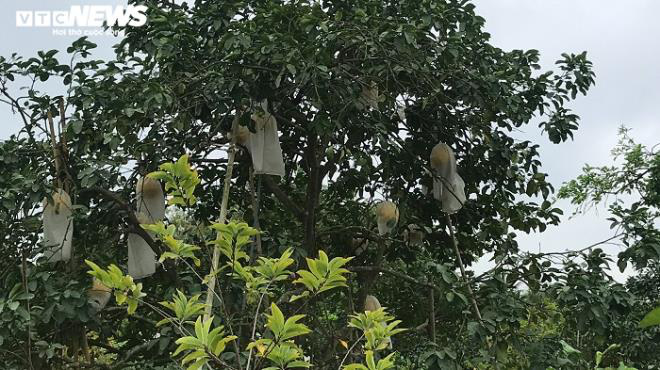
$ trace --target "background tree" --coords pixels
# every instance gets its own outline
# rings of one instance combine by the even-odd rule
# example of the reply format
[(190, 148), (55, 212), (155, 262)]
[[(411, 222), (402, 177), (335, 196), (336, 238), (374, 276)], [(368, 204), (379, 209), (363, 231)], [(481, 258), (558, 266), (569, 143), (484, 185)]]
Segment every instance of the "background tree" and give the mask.
[(628, 129), (622, 127), (619, 132), (620, 140), (612, 151), (614, 165), (598, 167), (586, 165), (581, 175), (561, 187), (559, 197), (569, 199), (578, 206), (578, 212), (586, 212), (597, 205), (605, 205), (610, 214), (611, 228), (614, 234), (609, 240), (619, 240), (624, 248), (616, 261), (622, 273), (630, 262), (639, 273), (629, 279), (625, 287), (605, 281), (600, 293), (595, 295), (601, 303), (601, 308), (592, 308), (593, 315), (607, 318), (593, 338), (600, 342), (608, 341), (626, 344), (621, 348), (626, 357), (642, 366), (651, 366), (659, 360), (655, 355), (647, 357), (658, 338), (658, 328), (650, 328), (640, 331), (638, 326), (640, 319), (658, 305), (658, 262), (660, 255), (660, 236), (657, 226), (660, 202), (660, 156), (656, 150), (657, 146), (649, 148), (634, 141)]

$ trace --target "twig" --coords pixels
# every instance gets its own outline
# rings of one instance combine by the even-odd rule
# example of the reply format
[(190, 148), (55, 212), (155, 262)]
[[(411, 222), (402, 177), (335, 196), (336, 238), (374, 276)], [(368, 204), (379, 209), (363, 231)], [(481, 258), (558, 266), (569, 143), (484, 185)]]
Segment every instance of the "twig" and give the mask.
[(365, 335), (365, 333), (363, 333), (353, 344), (347, 351), (338, 368), (338, 370), (341, 370), (343, 365), (350, 354), (354, 348), (360, 341)]
[[(223, 312), (226, 319), (227, 327), (232, 335), (233, 337), (234, 333), (232, 322), (232, 317), (229, 312), (223, 292), (219, 282), (216, 279), (216, 283), (218, 294), (215, 294), (219, 301)], [(234, 349), (239, 368), (240, 366), (240, 351), (237, 340), (231, 342)], [(240, 335), (239, 338), (240, 341)]]
[(124, 368), (124, 364), (133, 356), (137, 353), (145, 349), (147, 349), (157, 344), (160, 339), (153, 339), (149, 341), (136, 346), (132, 348), (127, 352), (125, 357), (121, 360), (116, 363), (112, 366), (113, 369), (117, 369)]
[(436, 339), (435, 316), (435, 302), (434, 291), (433, 289), (429, 289), (429, 316), (428, 320), (429, 326), (429, 330), (430, 338), (433, 343), (435, 343)]
[(371, 241), (382, 242), (397, 242), (402, 243), (406, 241), (389, 237), (381, 235), (374, 230), (369, 229), (361, 226), (337, 226), (335, 227), (331, 227), (317, 232), (317, 237), (320, 238), (327, 235), (338, 234), (352, 233), (358, 236), (366, 239)]
[[(261, 179), (259, 178), (258, 190), (255, 189), (255, 178), (254, 169), (250, 166), (249, 177), (249, 183), (253, 215), (253, 227), (258, 231), (260, 231), (259, 210), (260, 199), (259, 198), (261, 187)], [(261, 236), (258, 232), (252, 241), (250, 249), (250, 262), (254, 263), (258, 255), (261, 256), (262, 252)], [(247, 295), (244, 293), (241, 304), (241, 311), (245, 310), (247, 303)], [(242, 338), (244, 325), (241, 324), (238, 331), (239, 332), (238, 337)]]
[(352, 272), (379, 272), (386, 273), (399, 278), (410, 283), (430, 288), (439, 292), (443, 292), (443, 289), (433, 284), (419, 281), (403, 273), (393, 270), (385, 268), (378, 266), (350, 266), (346, 269)]
[(561, 255), (575, 253), (580, 253), (595, 247), (599, 245), (608, 243), (609, 242), (614, 239), (618, 238), (624, 234), (625, 233), (618, 233), (602, 241), (597, 242), (590, 245), (586, 247), (576, 250), (569, 250), (562, 252), (558, 252), (536, 253), (532, 253), (535, 255), (540, 257), (554, 255)]
[(227, 163), (227, 159), (221, 158), (194, 158), (190, 159), (191, 164), (192, 163), (208, 163), (219, 164), (223, 164)]
[(452, 242), (453, 248), (457, 258), (459, 265), (462, 277), (467, 288), (474, 311), (475, 315), (479, 321), (482, 321), (482, 317), (480, 311), (476, 302), (476, 299), (469, 282), (462, 259), (460, 253), (455, 235), (453, 230), (453, 226), (450, 215), (446, 214), (447, 225), (448, 225)]
[[(109, 352), (117, 354), (121, 352), (120, 351), (112, 346), (99, 340), (90, 339), (89, 342), (91, 345), (97, 347), (102, 348)], [(125, 308), (122, 308), (123, 311), (125, 311)]]
[(417, 332), (421, 332), (426, 329), (429, 325), (429, 319), (426, 320), (426, 321), (419, 325), (414, 328), (414, 331)]
[[(267, 292), (269, 285), (270, 287), (270, 281), (261, 295), (255, 312), (251, 336), (251, 341), (255, 341), (256, 330), (260, 308), (264, 297)], [(253, 351), (251, 347), (249, 354), (246, 366), (246, 370), (250, 370), (251, 359)]]
[(28, 314), (28, 324), (27, 343), (26, 341), (27, 349), (27, 356), (29, 367), (30, 369), (34, 369), (32, 361), (31, 344), (31, 327), (32, 329), (31, 320), (31, 312), (29, 292), (27, 273), (27, 260), (26, 255), (23, 249), (22, 258), (22, 279), (23, 287), (25, 291), (27, 299), (26, 300), (26, 307)]

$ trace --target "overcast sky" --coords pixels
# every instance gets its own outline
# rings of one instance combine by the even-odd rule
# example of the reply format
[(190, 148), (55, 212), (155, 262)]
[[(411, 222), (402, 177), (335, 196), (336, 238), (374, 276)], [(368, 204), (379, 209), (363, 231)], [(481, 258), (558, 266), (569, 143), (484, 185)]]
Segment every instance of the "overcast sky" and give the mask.
[[(550, 144), (547, 139), (539, 137), (539, 130), (531, 125), (525, 128), (524, 136), (540, 144), (544, 171), (549, 173), (551, 182), (557, 187), (562, 183), (576, 177), (584, 164), (601, 165), (611, 164), (610, 150), (617, 141), (617, 127), (624, 125), (632, 129), (632, 136), (641, 143), (652, 145), (660, 142), (660, 88), (660, 51), (658, 47), (660, 24), (656, 18), (660, 11), (660, 2), (652, 0), (613, 1), (607, 0), (476, 0), (477, 12), (486, 19), (486, 29), (492, 36), (492, 44), (507, 50), (535, 48), (541, 52), (542, 65), (549, 69), (562, 52), (577, 53), (586, 50), (596, 73), (596, 83), (585, 97), (579, 97), (571, 106), (582, 119), (574, 141), (556, 145)], [(566, 214), (559, 226), (549, 228), (545, 233), (520, 236), (518, 241), (525, 250), (558, 251), (581, 248), (612, 236), (604, 207), (588, 214), (570, 218), (573, 208), (566, 202), (558, 202)], [(606, 251), (617, 254), (622, 248), (614, 246), (605, 246)], [(615, 269), (614, 274), (617, 280), (623, 280), (623, 276)]]
[[(660, 141), (660, 126), (658, 122), (660, 103), (660, 52), (658, 48), (660, 1), (650, 0), (553, 0), (476, 0), (477, 13), (486, 18), (486, 30), (492, 34), (492, 44), (507, 50), (532, 48), (540, 50), (544, 68), (550, 69), (563, 52), (578, 53), (586, 50), (596, 72), (596, 84), (586, 97), (579, 97), (571, 106), (581, 118), (581, 124), (574, 141), (556, 145), (550, 144), (535, 125), (525, 127), (519, 137), (540, 143), (544, 171), (550, 173), (550, 180), (556, 186), (579, 175), (583, 164), (602, 165), (611, 163), (610, 152), (617, 139), (617, 128), (622, 125), (632, 128), (633, 137), (643, 143), (652, 145)], [(3, 38), (0, 48), (0, 55), (7, 56), (14, 52), (28, 56), (35, 54), (37, 50), (65, 49), (77, 36), (54, 36), (49, 28), (15, 28), (16, 10), (61, 10), (73, 5), (95, 4), (110, 5), (123, 3), (118, 0), (62, 0), (58, 1), (16, 0), (3, 2), (4, 9), (0, 14), (0, 28)], [(604, 210), (570, 218), (573, 207), (561, 201), (558, 206), (567, 212), (560, 226), (550, 228), (542, 234), (521, 235), (518, 240), (525, 250), (558, 251), (581, 248), (611, 236)], [(5, 107), (0, 107), (0, 139), (4, 139), (19, 129), (18, 119)], [(110, 47), (118, 40), (107, 35), (89, 38), (100, 45), (94, 57), (105, 58), (111, 56)], [(608, 252), (616, 254), (621, 250), (618, 246), (604, 247)], [(482, 262), (473, 268), (480, 271), (487, 267), (488, 263)], [(621, 281), (624, 277), (614, 270), (616, 278)]]

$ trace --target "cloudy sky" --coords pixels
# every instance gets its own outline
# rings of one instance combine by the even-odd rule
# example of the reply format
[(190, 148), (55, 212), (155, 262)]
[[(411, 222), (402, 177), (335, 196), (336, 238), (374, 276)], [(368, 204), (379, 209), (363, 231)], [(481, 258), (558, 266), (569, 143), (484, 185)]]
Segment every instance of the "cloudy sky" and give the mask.
[[(610, 150), (617, 141), (617, 128), (622, 125), (632, 128), (632, 135), (641, 142), (650, 145), (660, 142), (660, 125), (658, 121), (660, 105), (660, 52), (657, 48), (660, 25), (655, 19), (660, 12), (660, 2), (653, 0), (553, 0), (476, 0), (477, 12), (486, 18), (486, 30), (491, 33), (493, 44), (506, 50), (534, 48), (540, 50), (544, 67), (549, 70), (562, 52), (578, 53), (587, 50), (596, 72), (596, 84), (586, 97), (580, 97), (571, 106), (581, 118), (581, 126), (573, 141), (554, 146), (542, 136), (535, 125), (528, 125), (519, 136), (540, 143), (544, 170), (550, 174), (550, 179), (556, 186), (577, 176), (585, 163), (596, 165), (611, 164)], [(14, 52), (28, 56), (35, 55), (37, 50), (64, 49), (78, 36), (54, 36), (50, 28), (15, 28), (16, 10), (61, 10), (73, 5), (95, 4), (110, 5), (123, 3), (118, 0), (62, 0), (58, 1), (14, 0), (2, 2), (4, 8), (0, 15), (0, 30), (4, 36), (0, 48), (0, 55), (7, 56)], [(570, 218), (572, 207), (561, 201), (558, 206), (566, 211), (562, 225), (548, 229), (544, 234), (520, 235), (519, 240), (522, 247), (527, 250), (558, 251), (580, 248), (605, 239), (612, 235), (605, 220), (608, 214), (602, 209)], [(0, 140), (18, 131), (19, 123), (7, 107), (0, 107)], [(118, 40), (109, 36), (98, 36), (89, 38), (100, 45), (95, 57), (106, 58), (111, 55), (110, 47)], [(616, 254), (621, 248), (607, 245), (606, 251)], [(474, 268), (481, 271), (489, 265), (483, 260)], [(625, 277), (614, 270), (617, 280)]]
[[(585, 97), (580, 97), (570, 106), (582, 119), (574, 141), (556, 145), (539, 136), (539, 129), (530, 124), (525, 130), (523, 136), (540, 144), (544, 170), (549, 173), (551, 182), (556, 186), (577, 176), (584, 164), (611, 165), (610, 151), (617, 140), (617, 128), (623, 125), (632, 129), (631, 135), (640, 142), (652, 145), (660, 142), (660, 53), (657, 40), (660, 33), (660, 24), (655, 18), (660, 12), (660, 2), (651, 0), (614, 1), (610, 0), (476, 0), (477, 12), (486, 19), (486, 29), (492, 36), (492, 44), (505, 49), (538, 49), (541, 53), (543, 67), (550, 69), (562, 52), (577, 53), (586, 50), (596, 73), (596, 83)], [(570, 218), (573, 208), (568, 202), (558, 202), (559, 207), (565, 210), (565, 217), (559, 226), (549, 228), (545, 233), (519, 236), (519, 243), (526, 250), (558, 251), (581, 248), (605, 239), (612, 235), (604, 208)], [(622, 249), (617, 246), (603, 246), (606, 251), (616, 254)], [(626, 278), (615, 268), (613, 272), (618, 281)], [(483, 263), (475, 268), (481, 269), (488, 264)]]

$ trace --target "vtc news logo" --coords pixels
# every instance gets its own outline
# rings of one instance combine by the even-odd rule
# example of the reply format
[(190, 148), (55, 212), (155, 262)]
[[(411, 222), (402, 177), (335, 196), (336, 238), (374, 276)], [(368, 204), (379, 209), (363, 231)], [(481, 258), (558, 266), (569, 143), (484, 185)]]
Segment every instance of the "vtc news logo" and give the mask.
[(16, 11), (16, 27), (102, 27), (105, 23), (109, 26), (117, 25), (121, 27), (130, 26), (136, 27), (143, 26), (147, 20), (146, 14), (147, 6), (143, 5), (130, 5), (126, 7), (121, 6), (89, 5), (83, 6), (71, 6), (70, 10), (50, 11)]

